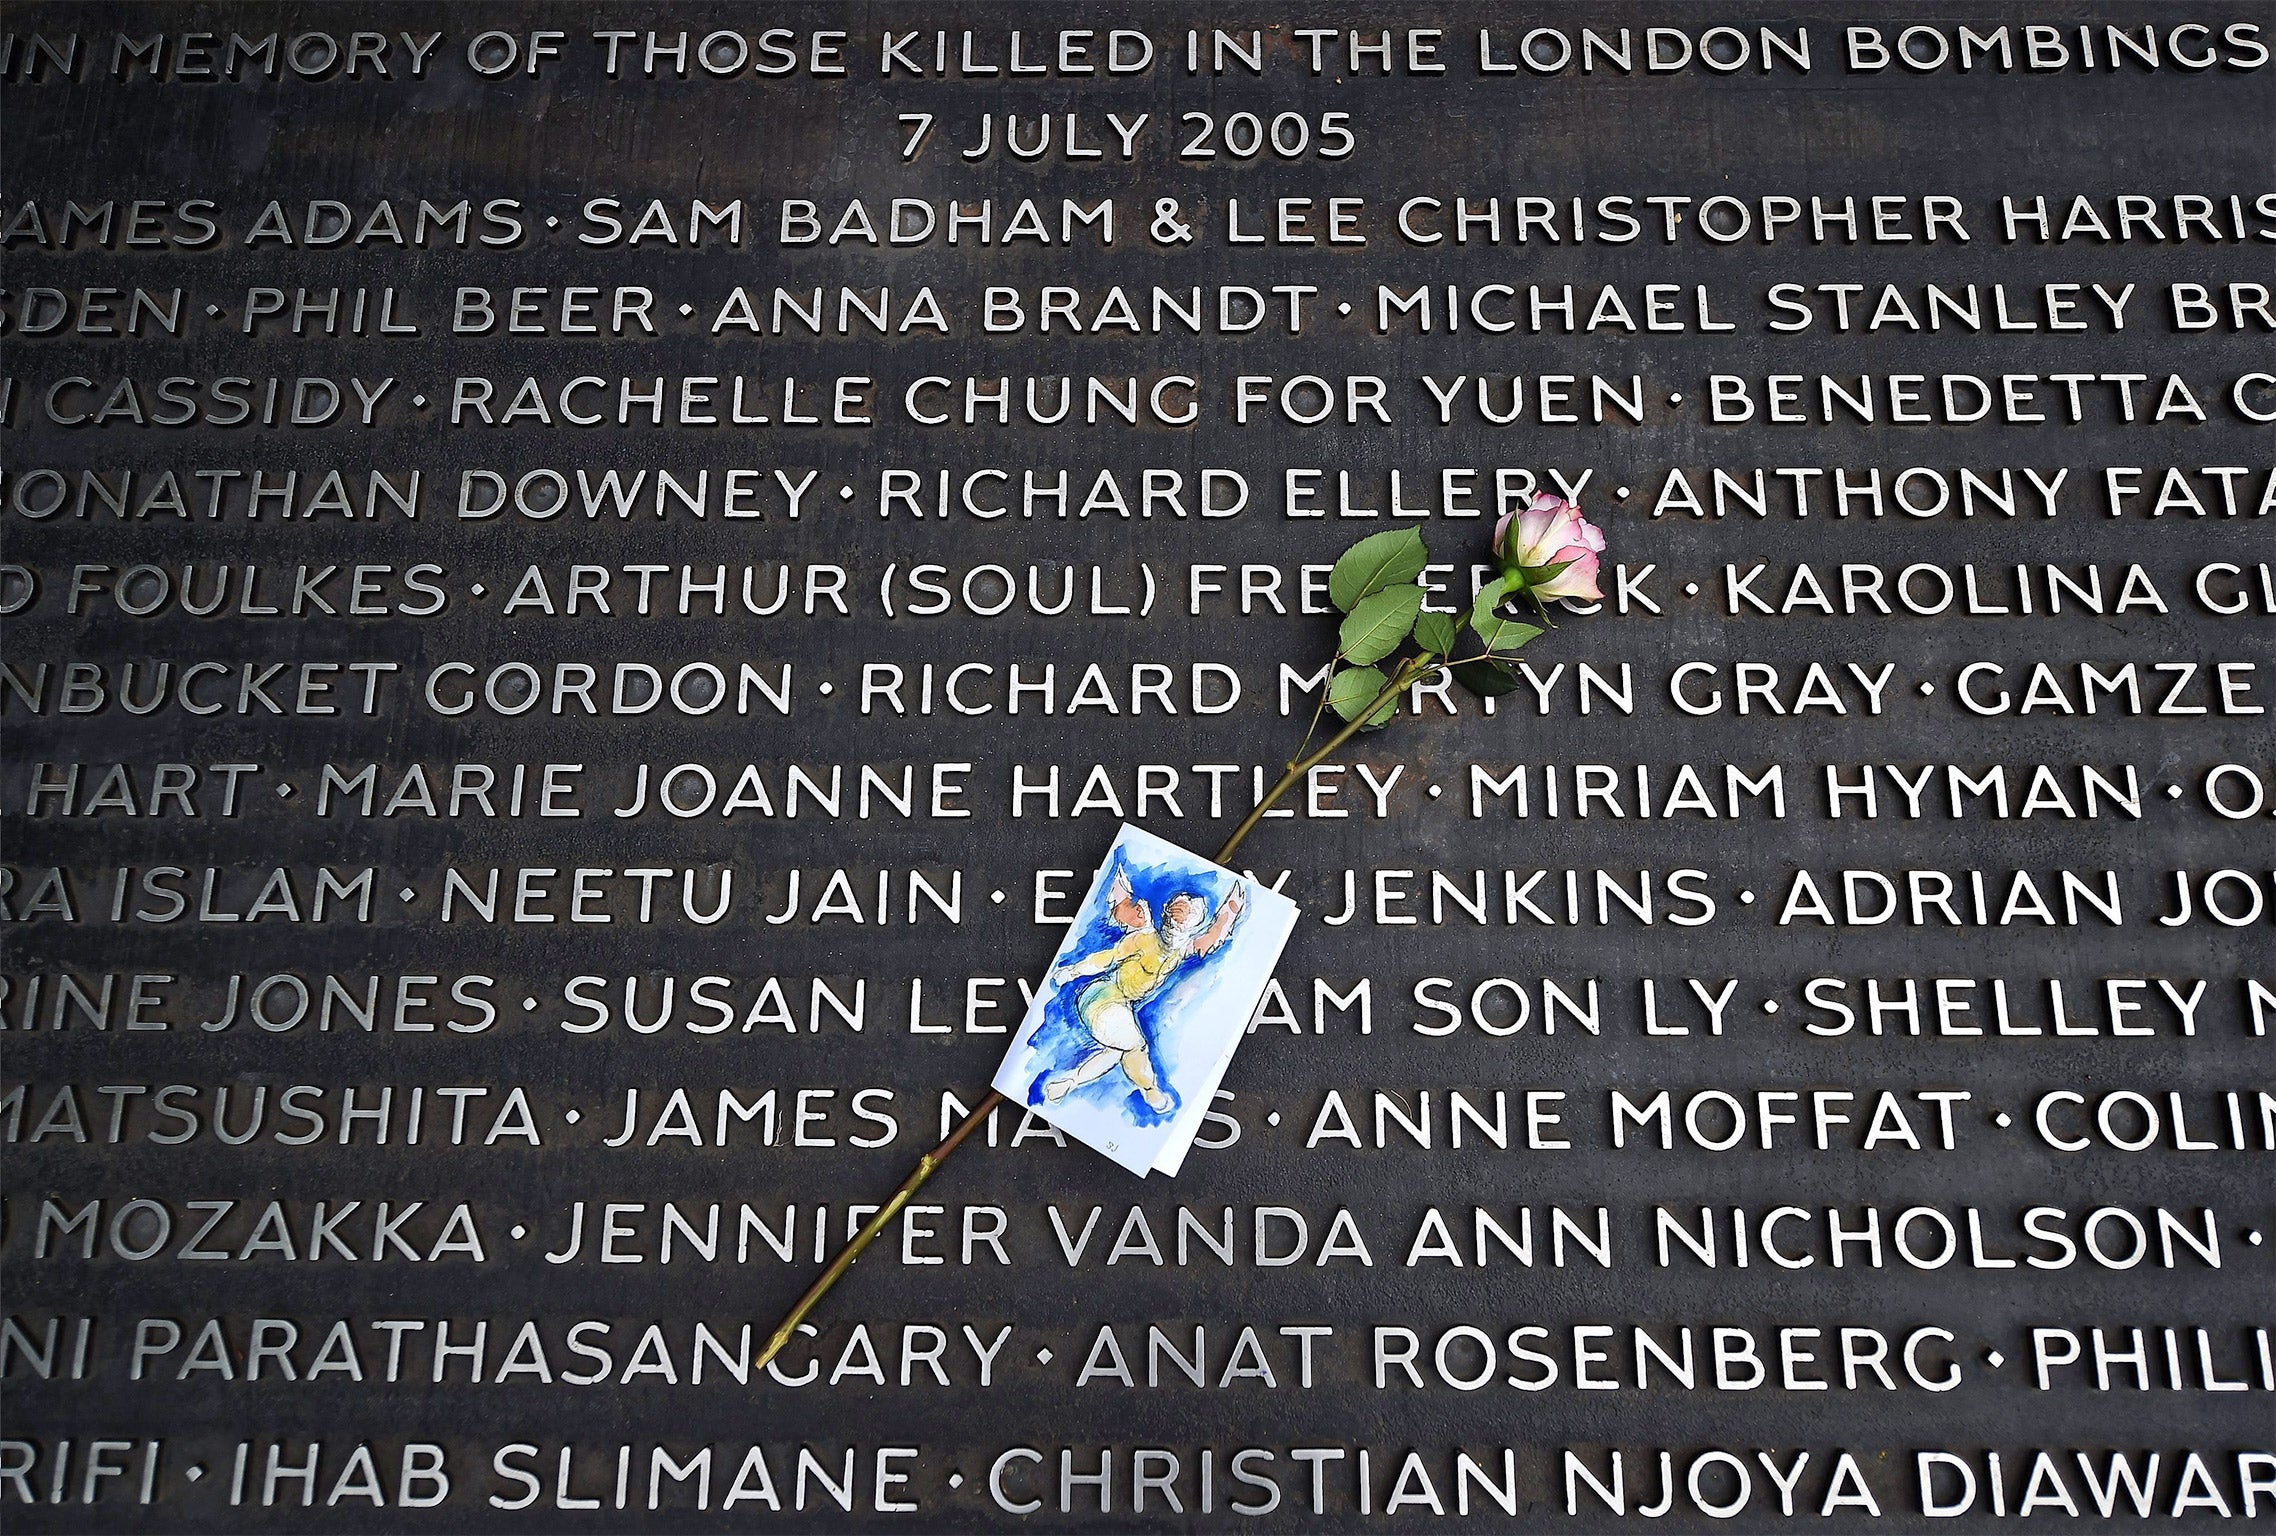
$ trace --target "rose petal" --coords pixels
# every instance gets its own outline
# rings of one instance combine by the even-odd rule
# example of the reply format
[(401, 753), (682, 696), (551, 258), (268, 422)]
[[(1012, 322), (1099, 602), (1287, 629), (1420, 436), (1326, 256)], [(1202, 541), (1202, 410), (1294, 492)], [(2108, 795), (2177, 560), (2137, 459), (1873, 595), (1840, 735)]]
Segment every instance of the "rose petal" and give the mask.
[(1565, 523), (1570, 511), (1535, 507), (1519, 515), (1515, 535), (1510, 542), (1508, 553), (1519, 564), (1530, 567), (1545, 564), (1547, 552), (1566, 543)]
[(1597, 585), (1598, 561), (1594, 552), (1581, 551), (1576, 554), (1569, 550), (1560, 553), (1560, 558), (1571, 557), (1572, 563), (1547, 582), (1536, 584), (1532, 589), (1533, 596), (1545, 601), (1571, 597), (1592, 601), (1600, 601), (1602, 595)]

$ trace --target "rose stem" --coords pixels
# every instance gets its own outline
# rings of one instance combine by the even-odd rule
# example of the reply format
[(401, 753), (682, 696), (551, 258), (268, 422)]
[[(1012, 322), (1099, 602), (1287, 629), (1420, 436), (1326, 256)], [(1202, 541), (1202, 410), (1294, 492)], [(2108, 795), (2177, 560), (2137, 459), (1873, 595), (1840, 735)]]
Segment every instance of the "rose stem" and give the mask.
[(995, 1109), (1007, 1101), (993, 1088), (939, 1146), (924, 1155), (887, 1202), (866, 1221), (858, 1233), (843, 1247), (782, 1320), (755, 1361), (763, 1369), (790, 1340), (813, 1309), (930, 1176)]
[(1364, 724), (1384, 705), (1416, 680), (1435, 663), (1426, 658), (1416, 658), (1402, 665), (1374, 699), (1315, 753), (1287, 765), (1286, 771), (1237, 827), (1215, 856), (1215, 863), (1224, 864), (1278, 799), (1312, 768), (1318, 765), (1364, 728)]
[[(988, 1116), (1008, 1101), (993, 1087), (937, 1147), (922, 1156), (907, 1177), (824, 1269), (783, 1319), (756, 1358), (755, 1368), (764, 1368), (794, 1336), (808, 1315), (922, 1186)], [(1404, 664), (1376, 697), (1317, 751), (1288, 765), (1286, 771), (1232, 833), (1215, 856), (1214, 863), (1225, 863), (1279, 798), (1302, 777), (1360, 731), (1365, 722), (1434, 663), (1421, 657)]]

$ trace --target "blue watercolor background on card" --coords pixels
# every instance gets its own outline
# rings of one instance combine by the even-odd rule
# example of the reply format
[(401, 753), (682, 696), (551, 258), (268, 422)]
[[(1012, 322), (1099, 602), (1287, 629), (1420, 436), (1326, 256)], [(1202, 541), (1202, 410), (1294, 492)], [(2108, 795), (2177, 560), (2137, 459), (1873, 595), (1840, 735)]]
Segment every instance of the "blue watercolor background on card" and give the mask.
[[(1179, 1086), (1183, 1024), (1210, 1007), (1218, 991), (1217, 976), (1237, 943), (1226, 943), (1207, 955), (1188, 956), (1163, 988), (1134, 1010), (1171, 1103), (1157, 1111), (1123, 1072), (1116, 1069), (1068, 1091), (1066, 1101), (1085, 1102), (1116, 1113), (1136, 1127), (1152, 1127), (1174, 1120), (1185, 1102)], [(1117, 870), (1128, 878), (1133, 893), (1160, 920), (1174, 897), (1193, 894), (1207, 901), (1213, 914), (1241, 883), (1236, 876), (1196, 860), (1186, 864), (1145, 862), (1124, 850), (1097, 883), (1059, 952), (1061, 957), (1088, 955), (1112, 947), (1126, 935), (1110, 914), (1109, 893)], [(1044, 1084), (1055, 1075), (1072, 1069), (1099, 1046), (1079, 1012), (1083, 995), (1099, 981), (1094, 976), (1056, 986), (1028, 1047), (1043, 1064), (1030, 1080), (1024, 1098), (1030, 1106), (1045, 1103)]]

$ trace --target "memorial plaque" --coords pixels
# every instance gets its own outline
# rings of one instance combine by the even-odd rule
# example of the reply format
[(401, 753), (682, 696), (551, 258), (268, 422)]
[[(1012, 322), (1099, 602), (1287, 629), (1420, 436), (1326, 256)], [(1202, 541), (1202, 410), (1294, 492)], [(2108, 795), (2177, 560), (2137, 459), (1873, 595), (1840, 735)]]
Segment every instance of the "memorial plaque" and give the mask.
[[(2276, 1518), (2271, 1252), (2276, 998), (2276, 13), (2263, 3), (1217, 6), (372, 4), (16, 4), (0, 20), (0, 820), (5, 872), (0, 1520), (27, 1531), (2241, 1529)], [(767, 1340), (822, 1267), (983, 1097), (1123, 823), (1206, 858), (1298, 760), (1375, 704), (1338, 556), (1367, 534), (1424, 541), (1396, 628), (1420, 678), (1278, 800), (1226, 862), (1301, 915), (1182, 1168), (1142, 1180), (1013, 1101), (989, 1113), (769, 1361)], [(1085, 985), (1034, 1084), (1138, 1117), (1186, 1083), (1146, 1051), (1204, 916), (1169, 887), (1108, 893), (1066, 982)], [(1567, 505), (1603, 535), (1591, 569), (1515, 553)], [(1510, 656), (1442, 675), (1492, 625)]]

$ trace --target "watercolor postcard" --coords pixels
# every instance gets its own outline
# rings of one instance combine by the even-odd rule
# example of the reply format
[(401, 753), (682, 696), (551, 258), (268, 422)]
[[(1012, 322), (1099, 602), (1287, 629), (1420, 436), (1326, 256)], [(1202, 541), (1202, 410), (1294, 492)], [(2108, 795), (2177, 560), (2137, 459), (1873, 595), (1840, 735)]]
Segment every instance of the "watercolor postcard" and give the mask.
[(1095, 876), (994, 1080), (997, 1091), (1134, 1172), (1176, 1174), (1256, 1009), (1298, 916), (1288, 898), (1126, 823)]

